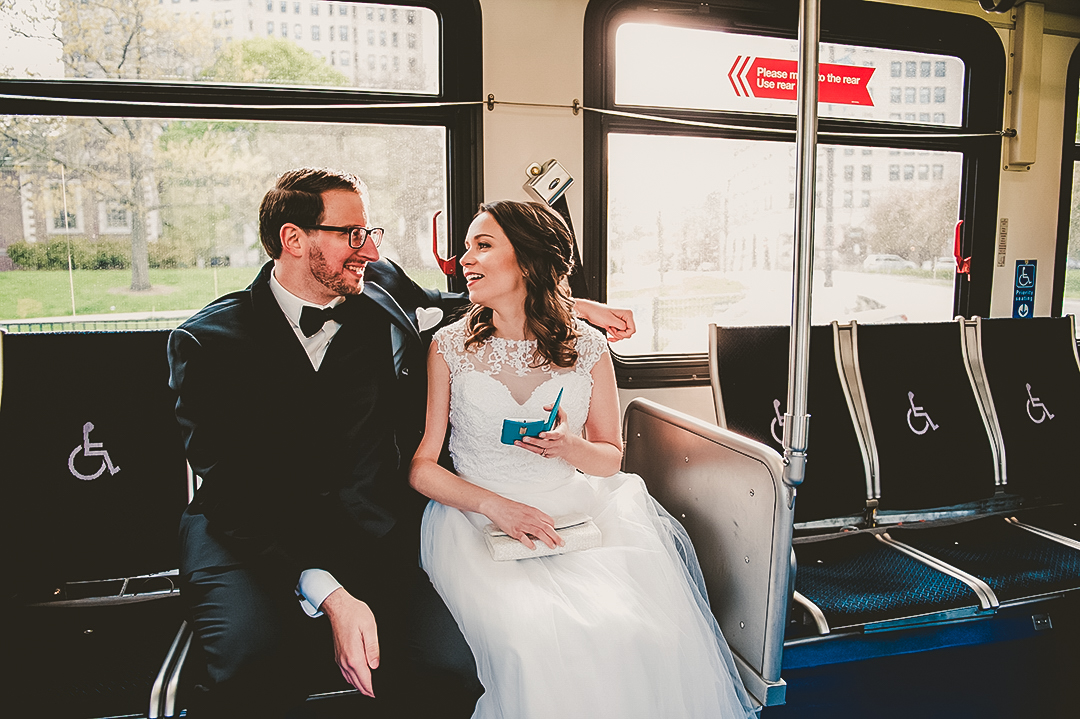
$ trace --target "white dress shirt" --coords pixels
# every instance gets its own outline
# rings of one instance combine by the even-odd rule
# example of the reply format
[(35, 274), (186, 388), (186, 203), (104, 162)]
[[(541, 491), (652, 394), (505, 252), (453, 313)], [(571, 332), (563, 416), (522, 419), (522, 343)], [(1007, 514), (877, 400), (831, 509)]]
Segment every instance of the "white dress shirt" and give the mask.
[[(280, 284), (272, 270), (270, 281), (271, 291), (308, 355), (314, 368), (318, 370), (333, 337), (342, 325), (335, 320), (328, 320), (321, 330), (310, 337), (306, 337), (300, 327), (299, 322), (303, 307), (308, 306), (320, 309), (334, 307), (346, 299), (340, 296), (325, 305), (318, 305), (304, 300), (291, 293)], [(400, 374), (405, 347), (405, 339), (403, 331), (395, 324), (391, 323), (390, 327), (395, 369)]]

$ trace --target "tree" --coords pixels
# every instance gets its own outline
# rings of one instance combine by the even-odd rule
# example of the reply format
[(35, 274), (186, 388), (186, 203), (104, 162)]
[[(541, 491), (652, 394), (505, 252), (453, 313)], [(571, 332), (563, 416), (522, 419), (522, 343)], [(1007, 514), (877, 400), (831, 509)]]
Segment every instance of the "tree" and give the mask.
[(727, 271), (731, 269), (729, 262), (731, 254), (728, 250), (729, 245), (731, 220), (730, 213), (730, 180), (727, 184), (727, 191), (712, 191), (706, 197), (703, 204), (701, 222), (703, 226), (701, 236), (703, 241), (702, 256), (703, 261), (714, 263), (717, 269)]
[(936, 187), (931, 190), (900, 185), (879, 198), (875, 198), (875, 204), (867, 218), (864, 244), (874, 253), (898, 255), (919, 265), (947, 253), (953, 239), (953, 229), (958, 217), (958, 198), (955, 193), (944, 191), (943, 186), (956, 187), (944, 182), (942, 187)]
[(279, 84), (347, 87), (351, 84), (348, 78), (290, 40), (274, 38), (254, 38), (228, 44), (214, 62), (205, 72), (203, 77), (208, 80), (252, 84)]
[[(420, 247), (430, 247), (430, 230), (432, 215), (437, 209), (445, 209), (444, 145), (442, 128), (330, 123), (324, 125), (272, 123), (264, 125), (248, 125), (251, 156), (262, 160), (247, 167), (241, 179), (258, 183), (260, 195), (279, 173), (300, 166), (331, 167), (355, 173), (367, 183), (370, 191), (369, 221), (388, 230), (385, 247), (406, 270), (412, 271), (426, 266), (421, 260)], [(248, 217), (255, 217), (258, 204), (256, 197)]]
[(662, 211), (657, 210), (656, 227), (657, 228), (656, 237), (655, 254), (657, 262), (657, 269), (660, 283), (663, 284), (665, 274), (670, 271), (673, 253), (667, 252), (665, 247), (664, 226), (662, 216)]
[[(33, 27), (60, 46), (66, 77), (126, 80), (172, 79), (196, 79), (212, 56), (212, 42), (206, 26), (192, 17), (173, 17), (154, 0), (44, 0), (33, 8), (17, 8), (9, 31), (26, 36)], [(32, 118), (14, 118), (5, 129), (5, 137), (22, 152), (22, 167), (40, 192), (54, 179), (53, 164), (64, 166), (64, 175), (82, 184), (98, 202), (117, 202), (130, 216), (132, 291), (149, 290), (149, 214), (155, 207), (155, 140), (162, 130), (162, 122), (132, 118), (99, 118), (91, 121), (72, 118), (60, 122), (53, 132), (40, 132), (43, 126)]]
[(608, 228), (607, 234), (608, 240), (609, 276), (623, 275), (626, 271), (628, 259), (632, 267), (638, 263), (636, 253), (642, 250), (642, 239), (645, 235), (645, 231), (640, 225), (632, 224), (632, 220), (623, 203), (616, 197), (612, 197), (609, 201)]
[(158, 164), (156, 172), (160, 188), (164, 251), (171, 262), (189, 266), (221, 256), (225, 249), (242, 245), (246, 226), (250, 226), (257, 216), (259, 201), (266, 189), (267, 177), (273, 173), (260, 158), (254, 147), (259, 133), (258, 126), (252, 123), (228, 121), (173, 121), (168, 123), (158, 140)]
[[(391, 134), (388, 149), (390, 156), (401, 159), (381, 180), (392, 199), (392, 208), (397, 215), (404, 218), (405, 234), (395, 245), (401, 265), (407, 268), (419, 267), (421, 262), (415, 233), (423, 232), (430, 227), (432, 215), (446, 201), (445, 190), (444, 164), (429, 161), (424, 158), (441, 158), (445, 156), (445, 150), (439, 140), (445, 135), (440, 131), (421, 131), (414, 128), (384, 128), (382, 132)], [(374, 177), (369, 182), (377, 181)]]
[[(132, 290), (148, 290), (151, 251), (181, 265), (211, 258), (249, 236), (267, 180), (285, 168), (260, 159), (267, 154), (288, 164), (333, 164), (343, 156), (339, 143), (297, 142), (294, 131), (279, 137), (279, 126), (240, 122), (171, 121), (134, 118), (44, 118), (9, 117), (1, 129), (24, 186), (30, 189), (35, 207), (44, 207), (44, 194), (64, 169), (66, 180), (76, 184), (91, 207), (104, 204), (127, 212), (132, 250)], [(156, 0), (42, 0), (36, 15), (31, 8), (19, 8), (10, 32), (32, 28), (54, 41), (62, 54), (66, 77), (90, 78), (201, 81), (329, 86), (348, 86), (349, 79), (288, 39), (252, 39), (228, 44), (215, 56), (211, 21), (186, 14), (174, 15)], [(150, 247), (158, 217), (162, 226), (162, 236)]]

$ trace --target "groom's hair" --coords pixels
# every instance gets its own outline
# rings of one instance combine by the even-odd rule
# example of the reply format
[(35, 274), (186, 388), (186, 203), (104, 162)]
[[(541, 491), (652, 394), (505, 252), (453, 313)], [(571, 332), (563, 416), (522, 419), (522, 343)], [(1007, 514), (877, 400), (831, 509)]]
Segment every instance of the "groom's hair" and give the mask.
[[(577, 333), (574, 327), (573, 305), (566, 280), (573, 267), (573, 237), (561, 216), (545, 205), (534, 202), (527, 203), (504, 200), (481, 204), (478, 214), (487, 213), (494, 219), (509, 239), (525, 281), (526, 295), (524, 306), (527, 328), (538, 344), (538, 351), (544, 360), (560, 367), (572, 367), (578, 359), (575, 344)], [(475, 305), (468, 311), (466, 347), (482, 342), (494, 333), (490, 308)]]
[(291, 223), (301, 227), (310, 227), (321, 223), (324, 210), (322, 194), (334, 190), (350, 191), (360, 195), (367, 207), (368, 194), (366, 185), (355, 175), (337, 170), (322, 168), (300, 168), (285, 172), (263, 198), (259, 213), (261, 242), (268, 256), (273, 259), (278, 259), (283, 251), (279, 232), (284, 224)]

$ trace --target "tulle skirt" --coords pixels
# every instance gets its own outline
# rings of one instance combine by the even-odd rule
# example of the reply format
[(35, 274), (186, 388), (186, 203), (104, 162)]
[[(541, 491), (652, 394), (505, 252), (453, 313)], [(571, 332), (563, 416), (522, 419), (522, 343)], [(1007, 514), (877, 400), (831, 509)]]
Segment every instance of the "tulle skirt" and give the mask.
[(709, 609), (695, 555), (684, 529), (649, 496), (639, 476), (621, 473), (604, 479), (577, 474), (544, 485), (482, 485), (512, 499), (529, 504), (553, 516), (582, 512), (590, 513), (602, 532), (603, 544), (598, 548), (549, 557), (500, 562), (492, 560), (480, 530), (489, 520), (432, 502), (425, 512), (422, 533), (422, 563), (455, 618), (473, 652), (485, 690), (473, 719), (635, 718), (656, 719), (743, 717), (754, 714), (721, 633)]

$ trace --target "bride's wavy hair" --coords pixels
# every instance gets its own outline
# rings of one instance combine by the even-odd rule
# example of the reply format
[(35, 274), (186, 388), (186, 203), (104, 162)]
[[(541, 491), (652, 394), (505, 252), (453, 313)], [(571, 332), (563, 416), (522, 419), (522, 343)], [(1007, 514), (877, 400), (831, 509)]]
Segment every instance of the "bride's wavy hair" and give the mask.
[[(536, 338), (540, 365), (550, 363), (563, 368), (573, 366), (579, 357), (575, 347), (577, 336), (573, 319), (573, 304), (565, 280), (573, 268), (573, 239), (563, 219), (547, 206), (534, 202), (527, 203), (503, 200), (481, 204), (477, 214), (489, 213), (510, 240), (526, 284), (526, 296), (524, 306), (527, 332)], [(495, 332), (490, 308), (473, 304), (466, 314), (466, 349), (483, 342)]]

